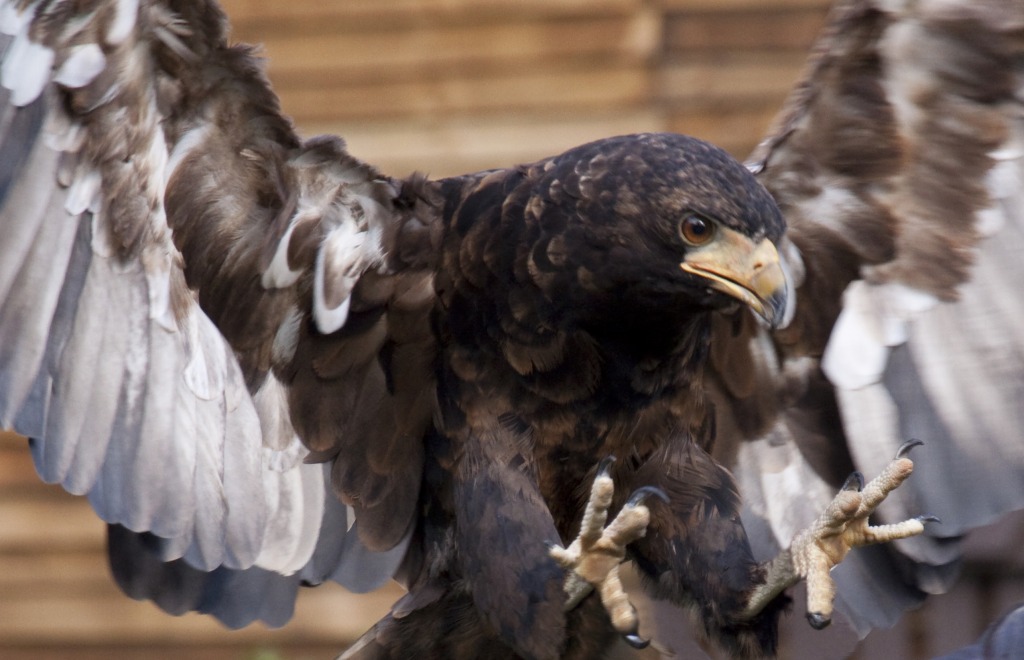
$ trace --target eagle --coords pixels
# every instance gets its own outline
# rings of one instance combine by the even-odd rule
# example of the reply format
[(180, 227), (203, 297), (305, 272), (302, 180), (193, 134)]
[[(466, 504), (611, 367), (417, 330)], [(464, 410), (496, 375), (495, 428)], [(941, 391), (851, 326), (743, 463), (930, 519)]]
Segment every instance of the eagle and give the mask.
[(110, 565), (121, 588), (173, 612), (203, 610), (233, 627), (287, 621), (299, 587), (333, 580), (361, 592), (396, 578), (408, 591), (343, 657), (598, 658), (619, 642), (647, 645), (618, 573), (622, 561), (633, 562), (649, 595), (689, 609), (702, 633), (737, 658), (773, 655), (789, 586), (806, 579), (810, 625), (825, 627), (838, 606), (861, 629), (885, 624), (955, 577), (958, 535), (1024, 504), (1024, 339), (1016, 281), (1024, 254), (1024, 6), (1014, 0), (841, 0), (773, 129), (745, 165), (698, 138), (647, 132), (598, 140), (536, 162), (447, 178), (393, 177), (356, 158), (336, 136), (301, 139), (282, 112), (252, 48), (228, 44), (226, 17), (212, 0), (4, 0), (0, 8), (0, 426), (27, 435), (40, 478), (86, 496), (109, 528)]

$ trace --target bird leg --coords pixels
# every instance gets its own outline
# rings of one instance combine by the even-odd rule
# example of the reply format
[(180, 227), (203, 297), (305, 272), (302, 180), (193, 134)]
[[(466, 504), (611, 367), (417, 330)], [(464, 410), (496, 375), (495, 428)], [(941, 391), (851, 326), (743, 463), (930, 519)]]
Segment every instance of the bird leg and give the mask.
[(582, 520), (579, 535), (567, 548), (552, 545), (549, 549), (551, 557), (568, 572), (564, 587), (567, 596), (565, 611), (571, 610), (596, 588), (615, 629), (635, 648), (644, 648), (649, 642), (638, 637), (638, 620), (635, 609), (629, 600), (620, 579), (620, 566), (625, 558), (626, 546), (644, 536), (650, 521), (650, 512), (643, 502), (651, 494), (667, 501), (667, 496), (659, 488), (643, 487), (634, 492), (612, 522), (605, 525), (614, 492), (614, 485), (608, 470), (615, 458), (609, 457), (600, 463)]
[(923, 533), (925, 522), (938, 522), (937, 518), (930, 516), (920, 517), (889, 525), (873, 526), (868, 523), (869, 516), (886, 497), (909, 477), (913, 470), (913, 461), (907, 456), (912, 448), (923, 443), (914, 439), (902, 445), (894, 458), (877, 477), (865, 485), (861, 473), (854, 472), (820, 517), (806, 529), (795, 536), (790, 546), (767, 564), (767, 579), (752, 595), (744, 612), (745, 617), (753, 617), (781, 592), (803, 579), (807, 579), (807, 618), (813, 628), (822, 629), (830, 624), (836, 587), (830, 576), (830, 570), (840, 563), (852, 548), (914, 536)]

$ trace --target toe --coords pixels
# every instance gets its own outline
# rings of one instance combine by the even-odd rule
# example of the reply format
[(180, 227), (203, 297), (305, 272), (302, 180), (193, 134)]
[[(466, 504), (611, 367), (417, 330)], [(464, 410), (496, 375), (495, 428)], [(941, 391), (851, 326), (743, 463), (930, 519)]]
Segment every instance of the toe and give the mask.
[(563, 568), (572, 568), (578, 558), (574, 553), (572, 553), (567, 549), (555, 544), (548, 544), (548, 554), (553, 559)]
[(830, 619), (833, 611), (835, 595), (835, 586), (829, 571), (837, 562), (826, 556), (816, 548), (810, 546), (806, 572), (807, 608), (808, 618), (814, 626), (816, 621), (823, 628)]
[(913, 471), (914, 463), (908, 458), (904, 456), (895, 458), (884, 468), (882, 472), (868, 483), (863, 490), (863, 507), (860, 515), (865, 516), (869, 514), (908, 478)]

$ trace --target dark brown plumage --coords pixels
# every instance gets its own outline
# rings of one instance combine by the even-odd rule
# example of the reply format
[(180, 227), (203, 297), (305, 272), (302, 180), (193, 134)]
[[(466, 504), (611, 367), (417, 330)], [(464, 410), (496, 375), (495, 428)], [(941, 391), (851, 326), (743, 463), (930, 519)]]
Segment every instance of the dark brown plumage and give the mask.
[[(651, 528), (627, 549), (652, 594), (695, 610), (702, 631), (739, 656), (772, 653), (783, 595), (754, 617), (743, 614), (752, 592), (765, 578), (764, 559), (815, 517), (853, 467), (877, 474), (901, 441), (922, 427), (944, 447), (929, 479), (914, 478), (882, 518), (938, 513), (952, 535), (1024, 502), (1024, 456), (1000, 433), (1021, 421), (1022, 360), (1013, 312), (979, 294), (950, 307), (976, 258), (986, 287), (993, 271), (1019, 272), (1019, 185), (996, 215), (1008, 228), (1001, 241), (982, 241), (981, 209), (1004, 193), (989, 178), (996, 148), (1019, 184), (1021, 7), (997, 1), (903, 8), (861, 0), (841, 3), (804, 80), (748, 170), (711, 145), (678, 135), (646, 134), (600, 140), (535, 164), (441, 180), (393, 179), (350, 156), (338, 138), (298, 140), (248, 49), (227, 46), (224, 17), (212, 2), (97, 3), (96, 13), (66, 2), (10, 5), (0, 128), (0, 332), (0, 422), (30, 436), (40, 475), (88, 497), (111, 528), (112, 567), (125, 591), (175, 612), (205, 610), (234, 626), (288, 620), (297, 587), (333, 579), (359, 591), (396, 576), (410, 591), (351, 651), (353, 657), (596, 657), (617, 639), (596, 597), (565, 613), (564, 573), (544, 545), (573, 539), (599, 460), (614, 454), (615, 510), (636, 487), (657, 486), (670, 503), (651, 503)], [(950, 578), (955, 543), (919, 537), (895, 549), (852, 555), (837, 571), (839, 582), (861, 587), (845, 604), (857, 625), (879, 625)], [(980, 492), (950, 468), (976, 469), (965, 438), (986, 444), (1003, 480)], [(988, 396), (983, 402), (948, 371), (972, 370)], [(975, 402), (991, 425), (976, 434), (963, 401)], [(962, 339), (934, 351), (937, 335)]]
[[(609, 454), (621, 458), (612, 473), (619, 487), (618, 507), (633, 489), (654, 484), (668, 492), (673, 505), (656, 511), (648, 536), (633, 547), (634, 558), (663, 595), (681, 603), (703, 590), (698, 601), (717, 604), (702, 611), (707, 628), (719, 637), (745, 604), (747, 592), (760, 575), (737, 519), (739, 499), (730, 476), (708, 456), (713, 437), (701, 378), (714, 310), (735, 306), (735, 299), (709, 290), (706, 281), (678, 268), (688, 250), (679, 225), (695, 213), (756, 239), (778, 240), (784, 227), (773, 201), (751, 174), (722, 151), (689, 137), (654, 134), (615, 138), (586, 145), (533, 165), (439, 182), (445, 230), (435, 287), (439, 297), (433, 320), (440, 347), (437, 428), (428, 441), (428, 464), (436, 463), (443, 476), (428, 484), (425, 506), (439, 512), (425, 519), (422, 566), (414, 571), (413, 592), (467, 590), (493, 629), (509, 631), (516, 650), (532, 657), (553, 657), (574, 638), (578, 657), (594, 657), (609, 640), (580, 635), (562, 626), (562, 579), (541, 541), (565, 542), (574, 537), (598, 461)], [(424, 644), (412, 621), (401, 618), (380, 634), (401, 649), (405, 639)], [(772, 649), (776, 611), (748, 626)], [(754, 648), (737, 626), (722, 637)], [(705, 578), (724, 574), (735, 576), (727, 582)], [(409, 656), (412, 650), (395, 650), (395, 657)], [(454, 543), (443, 541), (454, 527)]]

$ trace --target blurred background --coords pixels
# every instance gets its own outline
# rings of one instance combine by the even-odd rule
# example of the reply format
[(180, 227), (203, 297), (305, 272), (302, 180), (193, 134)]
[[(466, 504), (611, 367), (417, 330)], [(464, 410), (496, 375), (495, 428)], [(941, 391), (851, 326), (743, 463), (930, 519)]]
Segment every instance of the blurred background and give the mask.
[[(336, 133), (345, 137), (353, 154), (398, 177), (416, 170), (439, 176), (529, 161), (602, 136), (650, 130), (676, 131), (702, 137), (743, 158), (760, 139), (798, 73), (830, 3), (823, 0), (371, 0), (222, 0), (236, 41), (262, 43), (272, 83), (302, 134)], [(104, 550), (104, 529), (84, 500), (37, 481), (24, 440), (0, 433), (0, 658), (22, 660), (50, 658), (164, 658), (265, 660), (332, 657), (385, 613), (399, 592), (397, 586), (356, 598), (333, 584), (301, 593), (294, 622), (275, 632), (258, 626), (234, 633), (199, 615), (176, 618), (124, 597), (109, 579)], [(1017, 516), (971, 534), (963, 577), (952, 593), (931, 600), (891, 630), (874, 632), (861, 643), (840, 621), (824, 634), (809, 630), (798, 601), (783, 633), (782, 658), (926, 658), (968, 644), (995, 618), (1024, 596), (1024, 517)], [(665, 621), (678, 657), (702, 657), (699, 647), (686, 640), (686, 621)]]

